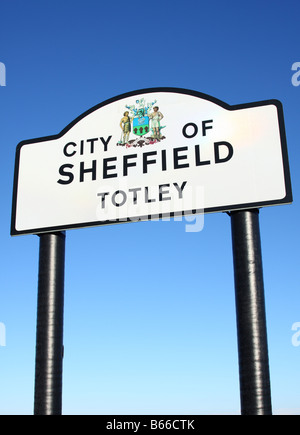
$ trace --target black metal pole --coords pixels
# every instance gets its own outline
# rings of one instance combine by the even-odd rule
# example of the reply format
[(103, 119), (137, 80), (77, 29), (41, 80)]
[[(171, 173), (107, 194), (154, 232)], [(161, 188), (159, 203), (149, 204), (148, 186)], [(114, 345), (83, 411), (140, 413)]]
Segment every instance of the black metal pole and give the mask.
[(34, 415), (61, 415), (62, 409), (62, 369), (63, 351), (64, 283), (65, 245), (65, 232), (40, 234), (38, 293), (37, 321), (36, 344), (35, 390), (34, 405)]
[(269, 367), (264, 289), (259, 220), (259, 213), (258, 209), (237, 211), (230, 213), (231, 218), (235, 287), (238, 343), (240, 384), (241, 404), (241, 415), (272, 415)]

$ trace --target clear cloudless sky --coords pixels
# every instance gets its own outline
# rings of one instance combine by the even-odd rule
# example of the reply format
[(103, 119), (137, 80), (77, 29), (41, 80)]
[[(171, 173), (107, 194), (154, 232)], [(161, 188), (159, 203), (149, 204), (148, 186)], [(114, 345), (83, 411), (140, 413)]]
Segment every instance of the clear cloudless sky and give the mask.
[[(300, 87), (292, 85), (292, 64), (300, 62), (299, 43), (299, 23), (300, 5), (298, 0), (222, 1), (176, 0), (159, 2), (75, 0), (28, 1), (12, 0), (1, 3), (0, 11), (0, 61), (6, 66), (6, 86), (0, 86), (1, 206), (1, 271), (0, 320), (2, 327), (2, 345), (0, 349), (0, 414), (33, 414), (39, 237), (34, 235), (10, 237), (10, 226), (15, 150), (20, 141), (58, 133), (79, 115), (102, 101), (129, 91), (154, 87), (177, 87), (200, 91), (232, 105), (276, 98), (283, 103), (294, 200), (294, 204), (261, 209), (260, 214), (273, 411), (277, 414), (300, 414), (300, 347), (292, 329), (300, 320), (299, 271), (299, 189)], [(240, 407), (235, 307), (230, 218), (224, 212), (204, 216), (204, 229), (199, 232), (186, 232), (187, 220), (142, 222), (68, 231), (66, 236), (63, 403), (63, 414), (240, 414)]]

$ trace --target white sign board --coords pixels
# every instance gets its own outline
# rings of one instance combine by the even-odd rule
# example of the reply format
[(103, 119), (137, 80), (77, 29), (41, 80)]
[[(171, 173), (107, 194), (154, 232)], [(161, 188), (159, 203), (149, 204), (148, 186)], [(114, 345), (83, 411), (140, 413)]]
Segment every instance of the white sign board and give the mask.
[(273, 100), (235, 106), (230, 106), (214, 98), (197, 92), (170, 88), (156, 88), (128, 93), (102, 103), (78, 117), (58, 135), (20, 142), (17, 146), (11, 234), (41, 233), (66, 229), (203, 212), (227, 211), (287, 203), (292, 202), (292, 197), (282, 110), (280, 102)]

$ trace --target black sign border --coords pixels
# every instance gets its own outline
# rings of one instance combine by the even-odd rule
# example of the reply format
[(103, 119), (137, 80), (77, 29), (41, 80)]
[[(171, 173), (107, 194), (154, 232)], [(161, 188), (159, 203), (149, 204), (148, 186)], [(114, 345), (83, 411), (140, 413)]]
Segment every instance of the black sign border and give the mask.
[[(256, 102), (234, 105), (230, 105), (212, 96), (196, 91), (186, 89), (169, 87), (158, 87), (154, 88), (149, 88), (133, 91), (116, 96), (94, 106), (77, 117), (58, 134), (29, 140), (25, 140), (19, 143), (16, 150), (13, 191), (11, 225), (11, 235), (38, 234), (63, 231), (70, 229), (93, 227), (111, 224), (115, 224), (129, 222), (145, 221), (170, 217), (195, 214), (201, 212), (207, 213), (222, 212), (228, 212), (236, 210), (242, 210), (265, 207), (275, 205), (289, 204), (293, 202), (289, 163), (284, 120), (282, 103), (279, 100), (273, 99)], [(275, 105), (277, 108), (282, 151), (283, 165), (285, 182), (286, 194), (284, 198), (277, 200), (266, 201), (251, 203), (246, 203), (216, 207), (209, 208), (199, 211), (193, 210), (182, 212), (176, 212), (146, 216), (130, 217), (132, 218), (110, 221), (97, 221), (85, 223), (58, 226), (19, 231), (15, 228), (16, 218), (17, 194), (20, 152), (22, 147), (30, 144), (59, 139), (76, 124), (82, 119), (100, 108), (119, 100), (137, 95), (151, 93), (159, 93), (164, 92), (183, 94), (197, 97), (214, 103), (227, 110), (231, 111), (269, 105)]]

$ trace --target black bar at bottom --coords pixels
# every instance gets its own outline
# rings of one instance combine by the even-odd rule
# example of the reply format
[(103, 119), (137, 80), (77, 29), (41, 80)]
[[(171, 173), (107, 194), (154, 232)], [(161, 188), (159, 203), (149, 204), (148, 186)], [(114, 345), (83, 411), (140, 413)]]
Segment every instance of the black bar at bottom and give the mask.
[(64, 285), (65, 243), (65, 233), (60, 233), (40, 234), (38, 293), (37, 323), (36, 342), (35, 392), (34, 403), (34, 415), (61, 415), (62, 409), (62, 371), (63, 349)]
[(264, 289), (259, 220), (259, 212), (256, 208), (252, 210), (230, 212), (231, 220), (235, 286), (238, 344), (240, 382), (241, 410), (242, 415), (272, 415), (269, 367)]

